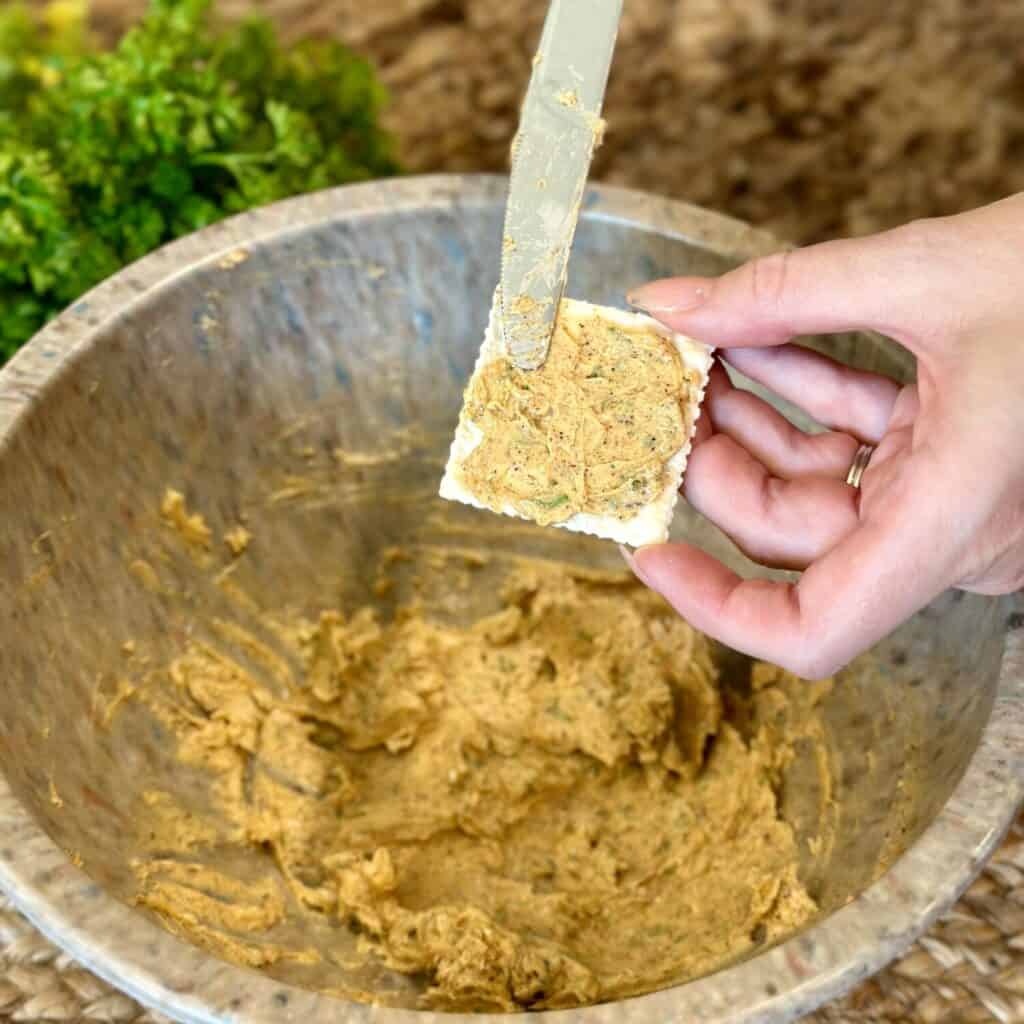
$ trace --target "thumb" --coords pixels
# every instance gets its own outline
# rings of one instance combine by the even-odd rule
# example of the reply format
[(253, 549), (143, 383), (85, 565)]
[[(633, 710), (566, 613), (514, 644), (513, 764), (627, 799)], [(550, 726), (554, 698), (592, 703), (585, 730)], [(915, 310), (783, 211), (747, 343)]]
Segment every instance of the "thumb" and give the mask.
[(935, 245), (928, 246), (927, 237), (938, 225), (915, 224), (861, 239), (839, 240), (773, 254), (750, 262), (717, 278), (682, 277), (658, 280), (631, 291), (629, 302), (672, 328), (722, 348), (779, 345), (795, 336), (872, 329), (895, 338), (919, 355), (931, 330), (922, 320), (942, 312), (956, 293), (943, 284), (948, 268), (943, 260), (935, 260)]

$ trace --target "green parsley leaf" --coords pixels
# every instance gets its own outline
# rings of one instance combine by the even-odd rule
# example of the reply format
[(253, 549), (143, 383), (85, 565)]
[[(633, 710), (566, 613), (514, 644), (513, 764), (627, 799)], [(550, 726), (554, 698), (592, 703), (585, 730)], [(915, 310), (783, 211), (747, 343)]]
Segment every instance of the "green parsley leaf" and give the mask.
[(312, 190), (399, 173), (391, 141), (378, 123), (385, 96), (371, 65), (337, 42), (315, 40), (281, 47), (269, 23), (256, 19), (225, 29), (211, 22), (208, 0), (152, 0), (144, 18), (108, 53), (95, 49), (88, 35), (82, 0), (54, 0), (39, 18), (17, 4), (0, 11), (0, 363), (53, 316), (117, 269), (172, 239), (240, 211)]

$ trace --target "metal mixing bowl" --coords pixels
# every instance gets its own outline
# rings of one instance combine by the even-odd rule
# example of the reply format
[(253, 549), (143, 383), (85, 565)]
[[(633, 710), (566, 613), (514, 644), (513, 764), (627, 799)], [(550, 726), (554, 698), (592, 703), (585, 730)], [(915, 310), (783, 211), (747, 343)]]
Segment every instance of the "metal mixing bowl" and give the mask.
[[(378, 1011), (310, 991), (339, 968), (276, 968), (273, 977), (231, 966), (188, 946), (131, 905), (132, 816), (143, 787), (181, 792), (194, 782), (175, 760), (169, 738), (142, 715), (126, 714), (117, 728), (103, 729), (94, 709), (124, 671), (121, 643), (133, 639), (159, 656), (171, 654), (218, 609), (217, 593), (180, 581), (185, 608), (141, 587), (126, 567), (144, 542), (165, 486), (178, 486), (219, 531), (246, 511), (257, 541), (237, 572), (245, 583), (298, 608), (368, 596), (365, 568), (379, 551), (429, 524), (438, 475), (496, 280), (504, 185), (499, 179), (442, 177), (372, 184), (306, 197), (248, 214), (176, 243), (116, 276), (51, 324), (0, 373), (0, 522), (4, 523), (0, 585), (0, 884), (17, 906), (74, 957), (147, 1004), (187, 1021), (423, 1021), (422, 1012)], [(1021, 799), (1024, 708), (1021, 616), (1012, 601), (946, 594), (848, 671), (826, 704), (840, 817), (832, 853), (802, 869), (824, 912), (805, 932), (708, 977), (633, 1000), (557, 1015), (564, 1022), (787, 1021), (842, 992), (904, 950), (962, 892), (1007, 828)], [(572, 264), (571, 295), (617, 305), (631, 283), (670, 272), (716, 272), (776, 245), (769, 237), (709, 212), (640, 194), (599, 187), (589, 192)], [(394, 446), (404, 436), (397, 458), (342, 480), (324, 470), (316, 487), (281, 501), (267, 498), (294, 471), (295, 443), (311, 461), (339, 446), (372, 451)], [(493, 542), (585, 563), (618, 565), (611, 545), (494, 519)], [(910, 371), (904, 355), (878, 338), (846, 337), (828, 343), (849, 361), (901, 375)], [(813, 780), (796, 765), (784, 792), (783, 811), (805, 838), (815, 830)], [(674, 528), (753, 572), (716, 530), (681, 507)], [(374, 497), (398, 488), (408, 500), (382, 503)], [(313, 943), (340, 941), (325, 931)]]

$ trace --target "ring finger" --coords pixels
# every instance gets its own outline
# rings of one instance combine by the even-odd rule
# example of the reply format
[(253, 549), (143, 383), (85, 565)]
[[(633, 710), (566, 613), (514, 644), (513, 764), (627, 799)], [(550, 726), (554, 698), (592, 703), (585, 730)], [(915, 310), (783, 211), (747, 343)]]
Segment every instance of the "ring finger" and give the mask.
[(774, 476), (786, 479), (794, 479), (816, 476), (845, 480), (860, 442), (848, 434), (832, 431), (813, 435), (805, 433), (791, 423), (777, 410), (759, 396), (733, 386), (724, 370), (716, 365), (712, 371), (707, 400), (708, 415), (715, 432), (725, 434), (745, 449)]
[(749, 557), (768, 566), (801, 570), (825, 553), (855, 528), (859, 520), (859, 492), (840, 480), (817, 477), (787, 480), (777, 477), (736, 441), (724, 434), (716, 434), (693, 450), (684, 480), (684, 494), (692, 506), (722, 529)]

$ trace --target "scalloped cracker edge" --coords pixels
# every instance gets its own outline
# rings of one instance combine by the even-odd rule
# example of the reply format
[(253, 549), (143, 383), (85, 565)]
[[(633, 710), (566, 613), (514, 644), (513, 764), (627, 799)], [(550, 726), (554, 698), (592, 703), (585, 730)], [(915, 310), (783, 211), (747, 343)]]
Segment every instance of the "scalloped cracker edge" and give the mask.
[[(700, 412), (713, 359), (713, 348), (673, 331), (646, 315), (564, 298), (561, 313), (571, 317), (598, 316), (632, 330), (650, 329), (674, 344), (685, 368), (698, 373), (698, 385), (689, 407), (691, 428), (685, 443), (666, 463), (666, 483), (661, 493), (627, 520), (581, 512), (553, 526), (610, 540), (635, 548), (666, 541), (691, 447), (693, 435)], [(489, 511), (496, 511), (478, 499), (460, 479), (459, 469), (484, 436), (479, 427), (469, 419), (463, 407), (439, 490), (442, 498)], [(497, 303), (493, 303), (483, 343), (469, 384), (484, 367), (505, 356), (497, 321)], [(530, 519), (509, 505), (499, 510), (501, 514), (520, 519)]]

